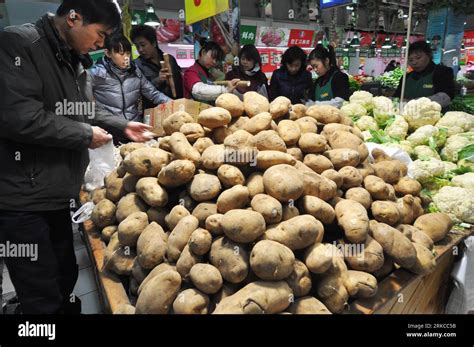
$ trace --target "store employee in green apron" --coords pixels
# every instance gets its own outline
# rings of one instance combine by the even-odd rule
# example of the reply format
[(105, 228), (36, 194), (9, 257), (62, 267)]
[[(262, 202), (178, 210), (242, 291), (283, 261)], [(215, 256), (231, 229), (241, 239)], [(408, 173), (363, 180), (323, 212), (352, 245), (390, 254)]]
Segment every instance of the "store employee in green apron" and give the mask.
[(350, 94), (348, 75), (340, 71), (337, 65), (334, 49), (330, 44), (327, 49), (319, 43), (309, 56), (309, 62), (318, 75), (319, 76), (314, 85), (309, 97), (314, 101), (307, 104), (325, 104), (337, 107), (341, 107), (344, 101), (349, 99)]
[[(419, 41), (412, 44), (409, 48), (408, 59), (408, 63), (413, 70), (407, 74), (406, 79), (405, 92), (404, 97), (409, 100), (425, 97), (440, 104), (443, 108), (449, 106), (455, 94), (455, 86), (453, 72), (451, 68), (441, 65), (436, 65), (432, 60), (433, 57), (431, 47), (424, 41)], [(394, 96), (399, 98), (401, 95), (402, 78), (401, 78), (398, 88)]]

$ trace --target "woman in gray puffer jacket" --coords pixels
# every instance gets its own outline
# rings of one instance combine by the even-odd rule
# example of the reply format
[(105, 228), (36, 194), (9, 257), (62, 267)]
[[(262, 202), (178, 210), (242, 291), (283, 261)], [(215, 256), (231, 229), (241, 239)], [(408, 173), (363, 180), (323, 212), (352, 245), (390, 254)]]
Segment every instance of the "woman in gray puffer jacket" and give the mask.
[[(108, 37), (105, 42), (105, 56), (92, 67), (90, 71), (95, 102), (113, 114), (131, 121), (143, 122), (143, 114), (139, 108), (140, 97), (143, 95), (157, 105), (171, 101), (171, 99), (156, 89), (131, 60), (131, 45), (127, 38), (120, 34), (116, 34)], [(114, 134), (114, 143), (121, 142), (129, 142), (124, 137), (119, 134)]]

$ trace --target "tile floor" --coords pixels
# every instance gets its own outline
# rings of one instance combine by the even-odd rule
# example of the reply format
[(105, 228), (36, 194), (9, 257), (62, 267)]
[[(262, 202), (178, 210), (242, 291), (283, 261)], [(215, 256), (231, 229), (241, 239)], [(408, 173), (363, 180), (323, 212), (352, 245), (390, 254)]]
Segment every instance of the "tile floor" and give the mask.
[[(74, 294), (80, 298), (82, 303), (82, 314), (99, 314), (104, 313), (100, 303), (99, 295), (96, 281), (92, 265), (92, 261), (89, 256), (84, 242), (81, 237), (81, 233), (78, 229), (77, 225), (73, 223), (74, 241), (74, 245), (77, 261), (79, 268), (79, 275), (78, 280), (74, 289)], [(12, 297), (14, 290), (13, 284), (11, 282), (6, 266), (3, 267), (3, 282), (2, 286), (3, 292), (3, 298), (7, 300)]]

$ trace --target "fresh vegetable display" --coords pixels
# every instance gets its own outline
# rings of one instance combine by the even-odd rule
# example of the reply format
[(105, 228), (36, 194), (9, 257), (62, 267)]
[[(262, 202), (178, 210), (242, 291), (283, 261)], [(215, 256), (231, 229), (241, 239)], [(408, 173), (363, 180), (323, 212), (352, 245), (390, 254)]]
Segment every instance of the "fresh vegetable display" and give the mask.
[(397, 89), (398, 86), (401, 78), (402, 78), (403, 74), (403, 70), (401, 68), (397, 68), (389, 72), (385, 72), (385, 73), (375, 78), (375, 80), (381, 83), (382, 87), (386, 88)]
[[(407, 176), (408, 166), (377, 148), (369, 153), (361, 132), (343, 112), (331, 106), (312, 106), (307, 108), (292, 104), (284, 96), (270, 102), (256, 93), (246, 93), (243, 101), (222, 94), (218, 107), (210, 108), (193, 117), (183, 112), (171, 115), (165, 138), (146, 144), (129, 143), (121, 146), (122, 163), (105, 179), (105, 191), (94, 192), (96, 205), (92, 214), (93, 225), (107, 244), (103, 268), (129, 278), (130, 305), (119, 308), (117, 312), (156, 314), (212, 314), (301, 313), (325, 314), (343, 312), (354, 298), (366, 298), (377, 294), (377, 282), (388, 274), (386, 263), (393, 263), (415, 274), (428, 274), (435, 269), (435, 256), (431, 248), (450, 231), (452, 222), (449, 216), (443, 213), (424, 214), (420, 196), (421, 184)], [(364, 107), (382, 107), (377, 100), (369, 106), (364, 97), (354, 98)], [(458, 183), (464, 189), (472, 185), (467, 178)], [(459, 158), (470, 159), (469, 148), (460, 154)], [(349, 251), (358, 245), (362, 252)]]

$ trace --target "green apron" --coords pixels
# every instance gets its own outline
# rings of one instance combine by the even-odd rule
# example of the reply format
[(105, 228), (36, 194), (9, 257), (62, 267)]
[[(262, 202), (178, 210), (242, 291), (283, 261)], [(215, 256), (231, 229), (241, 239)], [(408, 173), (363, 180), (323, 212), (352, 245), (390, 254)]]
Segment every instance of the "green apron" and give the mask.
[(315, 96), (315, 101), (328, 101), (334, 98), (334, 96), (332, 90), (332, 81), (333, 75), (332, 75), (327, 83), (323, 86), (322, 87), (318, 84), (315, 89), (315, 93), (314, 98)]
[(411, 74), (407, 76), (405, 90), (405, 97), (409, 99), (415, 99), (423, 97), (429, 97), (434, 94), (433, 77), (433, 72), (426, 75), (417, 80), (414, 79)]

